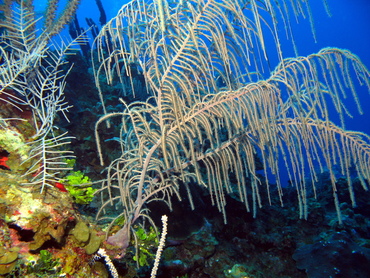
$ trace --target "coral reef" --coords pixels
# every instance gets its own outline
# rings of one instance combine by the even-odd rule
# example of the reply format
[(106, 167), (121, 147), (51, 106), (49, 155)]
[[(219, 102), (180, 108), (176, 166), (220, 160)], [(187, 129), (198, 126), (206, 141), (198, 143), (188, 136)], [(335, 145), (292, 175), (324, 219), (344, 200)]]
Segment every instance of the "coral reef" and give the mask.
[[(56, 183), (54, 187), (47, 187), (45, 191), (41, 194), (38, 187), (29, 183), (30, 175), (25, 174), (37, 158), (29, 158), (30, 147), (28, 142), (32, 142), (32, 135), (36, 133), (34, 126), (25, 119), (21, 120), (19, 112), (8, 109), (10, 105), (0, 101), (3, 117), (1, 121), (0, 140), (1, 161), (3, 166), (0, 170), (0, 238), (2, 245), (0, 252), (0, 275), (7, 277), (61, 277), (58, 275), (64, 275), (68, 277), (90, 277), (94, 276), (103, 277), (107, 274), (105, 266), (99, 261), (91, 267), (89, 263), (102, 245), (104, 233), (87, 218), (82, 217), (75, 208), (76, 203), (91, 201), (91, 187), (77, 187), (78, 184), (89, 180), (80, 172), (71, 172), (68, 179), (71, 183), (72, 194)], [(37, 175), (38, 169), (33, 169), (33, 175)], [(14, 120), (3, 120), (10, 118)]]
[(30, 187), (21, 186), (22, 180), (21, 176), (5, 170), (0, 170), (0, 181), (1, 185), (0, 196), (0, 204), (1, 220), (0, 218), (2, 248), (0, 254), (1, 274), (14, 273), (23, 277), (32, 277), (30, 272), (34, 271), (38, 264), (35, 260), (40, 259), (44, 251), (49, 251), (54, 260), (58, 260), (59, 272), (71, 276), (76, 275), (80, 277), (91, 277), (99, 274), (88, 264), (94, 254), (100, 247), (104, 237), (103, 231), (92, 225), (88, 219), (84, 219), (74, 208), (72, 198), (67, 192), (63, 192), (56, 188), (49, 190), (47, 194), (41, 194)]
[[(245, 213), (245, 205), (238, 201), (237, 193), (224, 196), (228, 225), (223, 224), (224, 218), (212, 204), (212, 193), (200, 188), (199, 184), (193, 181), (186, 184), (175, 173), (174, 177), (179, 186), (178, 195), (189, 203), (180, 202), (173, 196), (167, 197), (173, 211), (164, 208), (163, 195), (156, 195), (152, 203), (146, 203), (141, 212), (140, 217), (150, 211), (153, 222), (148, 217), (134, 223), (130, 234), (125, 234), (129, 246), (122, 251), (104, 241), (106, 234), (115, 234), (128, 220), (121, 211), (127, 208), (118, 193), (98, 191), (102, 198), (113, 196), (116, 205), (110, 206), (109, 200), (101, 210), (106, 215), (101, 219), (103, 224), (99, 226), (88, 216), (95, 214), (101, 206), (94, 198), (96, 192), (92, 180), (117, 180), (116, 176), (103, 177), (103, 168), (99, 163), (93, 136), (96, 121), (102, 114), (102, 105), (96, 95), (91, 66), (87, 65), (86, 59), (79, 54), (65, 58), (75, 64), (73, 69), (61, 62), (55, 66), (57, 80), (62, 80), (56, 87), (66, 89), (65, 96), (74, 105), (69, 122), (52, 115), (53, 131), (44, 140), (54, 139), (67, 130), (77, 137), (72, 144), (61, 149), (73, 148), (77, 162), (63, 158), (62, 164), (75, 171), (54, 172), (55, 176), (41, 193), (33, 178), (38, 177), (48, 166), (38, 161), (40, 154), (33, 155), (32, 149), (38, 129), (44, 123), (27, 104), (14, 107), (16, 92), (0, 86), (0, 225), (0, 275), (7, 277), (108, 277), (118, 268), (114, 275), (127, 278), (148, 277), (153, 264), (158, 241), (159, 217), (166, 213), (169, 217), (169, 233), (157, 274), (158, 278), (184, 277), (193, 278), (225, 277), (230, 278), (259, 278), (270, 277), (293, 278), (334, 276), (351, 277), (366, 277), (370, 255), (369, 194), (363, 191), (357, 178), (349, 181), (341, 176), (336, 181), (338, 205), (343, 223), (336, 223), (336, 208), (332, 200), (330, 173), (318, 174), (318, 200), (308, 197), (306, 204), (310, 211), (307, 220), (299, 220), (296, 212), (297, 202), (296, 191), (284, 188), (284, 211), (279, 207), (280, 199), (265, 200), (267, 195), (280, 196), (276, 190), (261, 195), (262, 203), (272, 202), (273, 206), (258, 210), (258, 218), (254, 219), (252, 213)], [(145, 75), (137, 69), (138, 65), (130, 61), (126, 66), (131, 76), (113, 74), (113, 81), (124, 81), (118, 85), (100, 84), (105, 96), (105, 112), (123, 111), (125, 105), (132, 107), (131, 102), (138, 101), (138, 107), (148, 99), (150, 91), (146, 88)], [(120, 128), (122, 119), (112, 119), (110, 127), (101, 125), (99, 130), (104, 146), (103, 161), (113, 161), (121, 155), (123, 134), (133, 134)], [(50, 1), (45, 23), (51, 36), (71, 20), (79, 1), (69, 1), (66, 14), (56, 18), (56, 5), (59, 1)], [(211, 141), (189, 138), (183, 144), (182, 153), (188, 144), (193, 144), (192, 152), (208, 148)], [(233, 172), (227, 180), (228, 190), (236, 192), (241, 183)], [(352, 209), (350, 198), (345, 193), (348, 181), (354, 188), (358, 207)], [(172, 170), (156, 175), (149, 170), (148, 180), (158, 181), (167, 179)], [(250, 157), (256, 164), (254, 170), (263, 172), (263, 164), (254, 153)], [(33, 79), (35, 71), (24, 75), (27, 84), (38, 83)], [(166, 152), (157, 151), (159, 166), (165, 160)], [(226, 129), (213, 134), (228, 139)], [(154, 110), (147, 108), (143, 119), (150, 118)], [(59, 77), (60, 68), (66, 68), (67, 76)], [(54, 52), (42, 52), (37, 57), (52, 56)], [(257, 188), (262, 193), (269, 184), (263, 183)], [(209, 188), (213, 174), (204, 180)], [(244, 180), (243, 186), (251, 184), (250, 176)], [(132, 189), (129, 198), (142, 190)], [(205, 167), (199, 169), (200, 175), (206, 176)], [(106, 222), (117, 216), (117, 210), (119, 215), (109, 226)], [(197, 203), (197, 208), (193, 211), (189, 204)], [(61, 18), (58, 29), (52, 27)], [(111, 167), (105, 171), (113, 173), (115, 168)], [(150, 108), (155, 98), (146, 103)], [(126, 204), (136, 204), (135, 200), (129, 200)], [(256, 173), (257, 179), (263, 181), (263, 177)], [(45, 95), (53, 95), (48, 88)], [(56, 152), (49, 154), (52, 161)], [(134, 145), (136, 140), (126, 140)], [(152, 134), (157, 134), (158, 129), (154, 129)], [(230, 158), (236, 153), (230, 151)], [(251, 198), (250, 192), (245, 197)]]

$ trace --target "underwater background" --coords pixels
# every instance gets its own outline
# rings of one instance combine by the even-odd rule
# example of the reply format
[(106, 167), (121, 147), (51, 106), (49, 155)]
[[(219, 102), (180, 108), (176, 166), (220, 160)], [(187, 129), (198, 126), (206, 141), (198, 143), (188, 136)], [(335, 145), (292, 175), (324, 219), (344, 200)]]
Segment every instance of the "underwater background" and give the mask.
[[(352, 1), (340, 0), (327, 0), (331, 15), (327, 15), (322, 1), (312, 1), (311, 5), (316, 35), (316, 43), (313, 37), (309, 20), (300, 18), (298, 24), (292, 19), (293, 32), (299, 55), (306, 56), (319, 50), (325, 47), (335, 47), (347, 49), (356, 54), (367, 67), (370, 67), (370, 2), (366, 0), (356, 0)], [(360, 116), (356, 111), (353, 118), (347, 118), (347, 129), (352, 130), (361, 131), (370, 134), (370, 114), (365, 112), (370, 110), (370, 101), (363, 101), (361, 104), (365, 113)], [(87, 28), (85, 17), (92, 18), (97, 24), (99, 21), (99, 11), (93, 0), (82, 0), (77, 13), (81, 27)], [(128, 1), (102, 1), (108, 19), (114, 17), (123, 4), (130, 2)], [(282, 42), (283, 54), (285, 58), (295, 56), (291, 42), (286, 40), (282, 37)], [(40, 1), (39, 0), (34, 2), (39, 11), (38, 15), (42, 16), (42, 12), (45, 8), (46, 0)], [(270, 64), (272, 70), (278, 63), (278, 59), (271, 57)], [(366, 99), (366, 88), (359, 92), (359, 96)], [(349, 99), (349, 106), (356, 104)], [(63, 35), (69, 36), (66, 29)], [(275, 47), (273, 42), (270, 42), (273, 49)]]
[[(342, 196), (346, 203), (343, 207), (345, 220), (343, 225), (337, 225), (328, 178), (324, 174), (321, 178), (322, 188), (318, 200), (310, 200), (309, 220), (297, 220), (295, 191), (287, 192), (284, 197), (286, 201), (284, 209), (277, 203), (270, 207), (265, 207), (259, 211), (256, 219), (246, 212), (244, 205), (229, 196), (227, 205), (228, 224), (224, 225), (222, 216), (200, 192), (194, 199), (197, 207), (193, 212), (186, 202), (181, 203), (174, 200), (174, 209), (171, 213), (161, 204), (150, 206), (156, 224), (160, 227), (160, 216), (165, 213), (170, 217), (168, 238), (157, 277), (210, 278), (225, 277), (229, 278), (298, 277), (320, 278), (329, 277), (370, 277), (370, 200), (368, 192), (358, 194), (358, 208), (352, 210), (348, 197)], [(56, 241), (40, 243), (32, 249), (34, 255), (32, 267), (33, 274), (22, 276), (17, 268), (10, 273), (5, 272), (4, 277), (67, 277), (54, 270), (61, 267), (57, 260), (68, 261), (68, 267), (62, 267), (69, 277), (113, 277), (102, 258), (93, 259), (97, 246), (92, 244), (92, 238), (101, 243), (103, 236), (101, 228), (93, 220), (98, 206), (94, 201), (90, 204), (81, 198), (73, 207), (62, 197), (60, 207), (55, 206), (55, 211), (61, 215), (63, 210), (68, 211), (61, 219), (75, 218), (74, 210), (85, 217), (86, 221), (75, 220), (73, 228), (66, 225), (69, 246), (63, 245), (66, 240), (57, 232), (38, 233), (40, 238), (50, 233), (55, 233)], [(310, 1), (316, 36), (315, 43), (309, 21), (300, 18), (297, 25), (292, 18), (293, 32), (299, 55), (306, 56), (328, 46), (348, 49), (358, 56), (366, 66), (370, 68), (370, 0), (327, 0), (331, 15), (327, 15), (322, 1)], [(60, 127), (76, 138), (72, 143), (76, 159), (74, 180), (89, 182), (101, 179), (93, 132), (95, 123), (102, 113), (89, 63), (82, 54), (78, 57), (69, 57), (74, 66), (67, 80), (66, 96), (71, 106), (70, 123), (62, 122)], [(138, 234), (142, 256), (138, 260), (133, 249), (128, 250), (128, 255), (123, 258), (112, 260), (121, 277), (149, 277), (157, 244), (154, 231), (145, 232), (140, 230)], [(355, 103), (350, 97), (347, 104), (349, 108), (353, 107), (353, 118), (346, 118), (346, 129), (359, 131), (370, 134), (370, 95), (365, 87), (357, 87), (364, 114), (360, 116), (356, 110)], [(88, 29), (85, 18), (91, 18), (98, 24), (100, 13), (94, 0), (82, 0), (76, 14), (81, 27)], [(130, 1), (119, 1), (101, 0), (108, 20), (116, 15), (121, 6)], [(291, 43), (282, 37), (283, 57), (295, 56)], [(41, 16), (48, 2), (34, 0), (36, 15)], [(118, 103), (114, 104), (118, 97), (113, 95), (108, 107), (109, 111), (118, 111), (123, 107)], [(20, 242), (29, 242), (36, 236), (22, 233), (22, 229), (11, 227), (22, 236)], [(277, 57), (271, 57), (269, 62), (272, 71), (278, 62)], [(69, 37), (68, 27), (62, 32), (62, 36)], [(283, 185), (288, 186), (288, 179), (285, 175)], [(94, 271), (86, 270), (93, 264)], [(63, 255), (59, 255), (57, 250), (63, 250)], [(17, 232), (8, 237), (14, 239)], [(116, 147), (112, 141), (111, 149)], [(333, 119), (338, 124), (340, 119)], [(6, 256), (13, 256), (15, 251)]]
[[(356, 0), (352, 1), (340, 0), (327, 0), (330, 11), (330, 17), (324, 7), (323, 1), (312, 1), (311, 6), (316, 38), (315, 40), (313, 36), (309, 20), (301, 17), (296, 22), (294, 18), (291, 20), (294, 38), (298, 51), (298, 55), (305, 56), (316, 52), (325, 47), (334, 47), (348, 49), (359, 57), (366, 67), (370, 68), (370, 2), (365, 0)], [(361, 116), (356, 109), (356, 104), (353, 99), (349, 97), (346, 104), (350, 111), (353, 111), (352, 118), (346, 116), (346, 129), (363, 132), (370, 135), (370, 113), (365, 112), (370, 110), (370, 101), (360, 101), (364, 112)], [(77, 17), (81, 27), (87, 30), (86, 18), (92, 18), (96, 24), (98, 24), (100, 15), (98, 7), (93, 0), (81, 0), (79, 8), (77, 12)], [(102, 1), (103, 6), (106, 13), (106, 17), (108, 21), (116, 15), (121, 6), (130, 1)], [(280, 33), (284, 59), (285, 58), (296, 56), (290, 40), (284, 40), (283, 29)], [(36, 13), (41, 16), (45, 8), (46, 1), (35, 0)], [(365, 87), (356, 87), (360, 99), (366, 99), (368, 93)], [(278, 63), (278, 58), (271, 56), (269, 60), (270, 69), (273, 70)], [(332, 121), (338, 124), (339, 120), (336, 113), (333, 113)], [(268, 38), (267, 49), (269, 42), (273, 50), (275, 45), (269, 36)], [(67, 27), (61, 35), (69, 38)], [(281, 178), (287, 182), (287, 175)], [(65, 2), (60, 1), (62, 8)]]
[[(311, 5), (316, 35), (316, 43), (313, 37), (309, 20), (300, 18), (298, 24), (293, 18), (292, 22), (293, 32), (299, 55), (306, 56), (319, 50), (325, 47), (335, 47), (347, 49), (356, 54), (368, 68), (370, 64), (370, 33), (369, 29), (370, 23), (370, 2), (365, 0), (356, 0), (352, 1), (340, 0), (327, 0), (331, 15), (327, 14), (322, 1), (312, 1)], [(370, 101), (364, 101), (360, 103), (365, 111), (364, 115), (354, 114), (353, 119), (347, 118), (347, 129), (352, 130), (360, 131), (370, 134), (370, 117), (366, 111), (370, 111)], [(91, 18), (98, 24), (100, 14), (94, 0), (81, 0), (77, 15), (81, 27), (88, 29), (85, 18)], [(115, 16), (118, 10), (129, 1), (102, 1), (106, 13), (107, 21)], [(291, 42), (287, 40), (282, 35), (282, 44), (283, 54), (285, 58), (295, 56)], [(36, 14), (42, 16), (47, 0), (35, 0)], [(269, 56), (271, 69), (277, 65), (278, 59)], [(366, 98), (367, 93), (365, 88), (358, 96)], [(68, 31), (66, 29), (61, 36), (69, 37)], [(273, 42), (270, 42), (273, 49), (275, 47)], [(348, 100), (350, 106), (355, 104)], [(61, 1), (61, 8), (65, 3)]]

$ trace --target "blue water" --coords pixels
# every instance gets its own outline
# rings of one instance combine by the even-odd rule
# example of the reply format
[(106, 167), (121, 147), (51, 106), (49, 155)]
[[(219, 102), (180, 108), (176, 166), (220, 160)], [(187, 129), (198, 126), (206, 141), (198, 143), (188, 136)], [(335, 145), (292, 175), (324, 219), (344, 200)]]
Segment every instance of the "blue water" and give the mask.
[[(306, 55), (328, 46), (348, 49), (359, 57), (368, 68), (370, 68), (370, 1), (366, 0), (328, 0), (332, 17), (328, 17), (322, 5), (321, 1), (311, 1), (317, 36), (317, 44), (311, 38), (306, 36), (306, 32), (297, 32), (297, 43), (300, 55)], [(346, 128), (350, 130), (356, 130), (365, 132), (370, 135), (370, 94), (362, 87), (356, 87), (359, 91), (359, 96), (364, 111), (364, 115), (358, 115), (353, 101), (349, 99), (347, 104), (351, 109), (354, 119), (347, 118), (347, 123)], [(309, 31), (309, 27), (305, 27), (305, 31)]]
[[(297, 47), (299, 55), (307, 55), (318, 51), (324, 47), (335, 47), (348, 49), (360, 57), (360, 58), (369, 69), (370, 65), (370, 0), (327, 0), (330, 8), (331, 17), (329, 17), (321, 0), (310, 1), (314, 20), (317, 42), (314, 41), (309, 22), (307, 19), (299, 18), (299, 24), (296, 24), (294, 18), (291, 19)], [(352, 110), (354, 118), (347, 118), (347, 129), (362, 131), (370, 134), (370, 95), (362, 88), (358, 88), (362, 106), (364, 111), (364, 115), (359, 115), (354, 106)], [(94, 0), (82, 0), (78, 12), (78, 16), (81, 26), (86, 26), (85, 17), (93, 18), (98, 24), (99, 12)], [(122, 5), (130, 1), (124, 0), (119, 1), (101, 0), (107, 15), (107, 20), (113, 17)], [(282, 39), (283, 54), (286, 57), (294, 56), (294, 52), (290, 42)], [(46, 0), (36, 0), (36, 8), (42, 10), (45, 6)], [(355, 104), (350, 98), (347, 104), (350, 108)], [(272, 68), (276, 66), (277, 61), (272, 59), (271, 64)]]

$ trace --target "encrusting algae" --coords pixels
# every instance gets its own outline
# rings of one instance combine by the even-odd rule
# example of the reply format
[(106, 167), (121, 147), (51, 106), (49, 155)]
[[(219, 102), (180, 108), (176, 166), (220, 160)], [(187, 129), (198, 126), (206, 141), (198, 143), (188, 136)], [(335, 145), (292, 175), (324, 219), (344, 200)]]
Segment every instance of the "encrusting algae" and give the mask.
[[(43, 195), (33, 191), (32, 187), (26, 187), (21, 184), (23, 180), (20, 175), (14, 174), (6, 170), (0, 170), (0, 216), (0, 238), (2, 245), (0, 252), (0, 274), (16, 273), (20, 277), (32, 277), (32, 270), (35, 263), (35, 257), (40, 256), (40, 252), (46, 250), (52, 254), (53, 259), (58, 259), (58, 273), (63, 273), (80, 277), (91, 277), (97, 275), (95, 268), (88, 266), (94, 254), (100, 247), (103, 239), (103, 233), (83, 219), (73, 207), (72, 197), (68, 194), (53, 188), (48, 190), (48, 194)], [(103, 267), (101, 271), (105, 271)]]

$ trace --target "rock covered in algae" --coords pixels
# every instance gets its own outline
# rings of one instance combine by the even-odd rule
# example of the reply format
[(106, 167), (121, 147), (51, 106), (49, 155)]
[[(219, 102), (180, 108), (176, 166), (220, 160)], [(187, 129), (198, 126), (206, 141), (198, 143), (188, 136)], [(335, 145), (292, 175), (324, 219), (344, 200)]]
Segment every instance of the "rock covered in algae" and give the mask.
[(82, 221), (78, 221), (76, 225), (72, 231), (71, 230), (71, 235), (74, 235), (73, 236), (84, 249), (88, 255), (94, 254), (99, 248), (102, 242), (102, 237), (98, 236), (96, 232), (96, 231), (91, 230), (86, 223)]
[[(43, 194), (31, 187), (22, 185), (26, 181), (15, 172), (0, 169), (0, 241), (3, 247), (0, 251), (0, 275), (7, 274), (19, 277), (30, 277), (36, 267), (37, 259), (41, 250), (48, 250), (53, 256), (53, 260), (59, 261), (61, 272), (72, 277), (100, 277), (95, 275), (96, 271), (89, 263), (102, 242), (102, 233), (95, 226), (88, 223), (73, 207), (72, 199), (67, 192), (62, 192), (55, 188), (48, 188)], [(68, 263), (73, 260), (73, 264)]]
[[(74, 221), (76, 214), (72, 206), (70, 198), (67, 193), (55, 191), (53, 194), (48, 194), (42, 195), (38, 192), (33, 192), (32, 188), (23, 186), (18, 182), (17, 175), (0, 173), (0, 181), (7, 189), (2, 198), (7, 208), (8, 213), (5, 221), (14, 229), (24, 234), (28, 233), (33, 236), (29, 240), (29, 249), (36, 250), (42, 246), (47, 240), (53, 240), (60, 243), (66, 234), (66, 228), (68, 224)], [(54, 199), (55, 194), (58, 195), (58, 199)]]
[[(29, 159), (29, 155), (31, 147), (29, 143), (33, 140), (29, 138), (19, 131), (19, 127), (27, 125), (22, 121), (17, 121), (18, 124), (15, 127), (9, 124), (9, 122), (2, 119), (0, 114), (0, 154), (6, 153), (7, 157), (6, 166), (13, 171), (17, 171), (19, 170), (23, 171), (27, 169), (31, 166), (32, 160), (33, 159)], [(30, 124), (28, 129), (31, 136), (34, 132), (34, 129)]]
[(90, 235), (90, 239), (88, 244), (84, 247), (84, 249), (88, 255), (89, 255), (93, 254), (97, 252), (102, 242), (102, 237), (97, 235), (97, 233), (93, 231), (92, 231)]
[(76, 239), (77, 241), (81, 243), (87, 243), (90, 237), (90, 231), (88, 226), (83, 221), (79, 221), (74, 228), (71, 233)]
[[(53, 187), (46, 187), (41, 195), (40, 188), (36, 186), (29, 186), (30, 182), (25, 174), (32, 167), (43, 167), (37, 163), (38, 157), (30, 157), (30, 143), (34, 134), (34, 128), (26, 121), (4, 121), (4, 111), (0, 102), (0, 162), (4, 165), (0, 169), (0, 240), (1, 244), (0, 255), (0, 275), (11, 275), (11, 277), (38, 277), (39, 263), (43, 251), (49, 252), (53, 261), (58, 262), (59, 275), (71, 277), (103, 277), (100, 272), (105, 273), (105, 269), (101, 271), (96, 269), (89, 264), (103, 241), (98, 228), (88, 223), (74, 208), (72, 198), (68, 192), (63, 192)], [(34, 168), (35, 173), (40, 169)], [(17, 118), (8, 116), (6, 118)]]
[(12, 248), (8, 250), (5, 248), (4, 247), (0, 247), (0, 275), (3, 275), (11, 272), (14, 268), (16, 264), (16, 260), (18, 259), (18, 251), (20, 251), (16, 248)]

